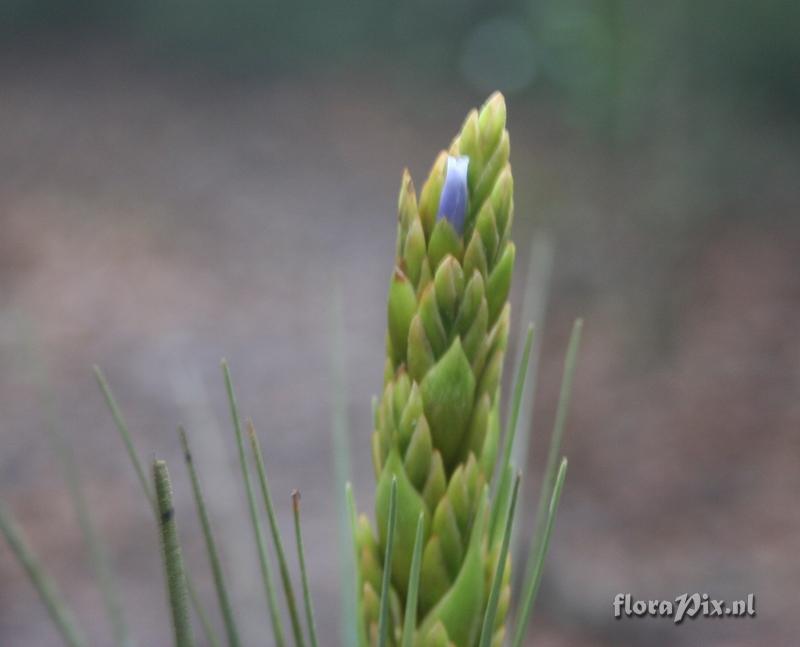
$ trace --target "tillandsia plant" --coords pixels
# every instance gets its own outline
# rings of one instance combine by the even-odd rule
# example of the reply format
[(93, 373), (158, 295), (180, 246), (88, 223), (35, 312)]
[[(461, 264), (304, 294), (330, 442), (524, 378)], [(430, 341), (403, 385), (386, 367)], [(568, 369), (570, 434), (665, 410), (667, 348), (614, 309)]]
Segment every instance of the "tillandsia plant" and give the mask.
[[(359, 521), (360, 568), (363, 579), (364, 610), (373, 643), (378, 636), (378, 600), (382, 568), (389, 568), (394, 609), (405, 609), (418, 520), (422, 516), (422, 552), (417, 605), (413, 627), (425, 644), (451, 641), (463, 647), (475, 643), (499, 546), (492, 538), (485, 490), (494, 469), (500, 433), (499, 385), (508, 337), (510, 307), (507, 302), (516, 248), (509, 238), (513, 216), (513, 187), (503, 98), (497, 94), (479, 112), (472, 111), (448, 152), (440, 152), (418, 198), (408, 171), (404, 173), (399, 197), (396, 260), (388, 298), (387, 354), (383, 393), (375, 414), (372, 452), (377, 479), (376, 518), (379, 537), (374, 541), (366, 517)], [(397, 530), (390, 562), (383, 562), (391, 489), (396, 480)], [(399, 613), (394, 613), (391, 627), (392, 643), (403, 640)], [(505, 599), (496, 618), (499, 640), (508, 605)], [(504, 598), (508, 597), (508, 568), (504, 569)]]
[[(383, 392), (374, 412), (372, 455), (377, 481), (375, 511), (377, 534), (364, 514), (358, 518), (356, 533), (363, 640), (372, 645), (458, 646), (504, 645), (511, 592), (511, 560), (507, 546), (520, 477), (515, 480), (508, 457), (497, 467), (500, 438), (500, 383), (509, 333), (510, 307), (508, 300), (516, 249), (510, 237), (514, 211), (513, 186), (504, 98), (497, 92), (478, 110), (471, 111), (448, 151), (440, 152), (418, 196), (409, 173), (404, 171), (398, 202), (396, 258), (388, 296), (388, 324)], [(489, 488), (499, 468), (492, 497)], [(509, 450), (514, 439), (505, 438)]]
[[(509, 334), (510, 308), (507, 304), (516, 250), (510, 236), (514, 205), (505, 105), (502, 95), (494, 94), (479, 111), (472, 110), (448, 151), (440, 152), (418, 198), (408, 172), (404, 172), (399, 199), (395, 265), (389, 290), (383, 395), (375, 402), (372, 454), (376, 477), (375, 529), (366, 514), (357, 518), (352, 488), (347, 482), (341, 523), (350, 529), (350, 546), (342, 542), (343, 585), (349, 592), (342, 603), (345, 647), (501, 647), (510, 637), (513, 647), (521, 646), (541, 578), (543, 565), (566, 472), (566, 460), (558, 458), (582, 324), (576, 321), (566, 356), (562, 387), (541, 489), (534, 536), (522, 578), (509, 550), (521, 476), (511, 465), (532, 342), (532, 326), (527, 329), (504, 431), (501, 435), (500, 383)], [(242, 421), (227, 362), (222, 369), (272, 635), (274, 644), (317, 647), (318, 643), (301, 530), (299, 492), (292, 495), (296, 546), (303, 605), (301, 613), (277, 521), (260, 444), (253, 423)], [(97, 379), (158, 528), (175, 647), (195, 646), (192, 611), (207, 645), (223, 645), (194, 586), (190, 565), (183, 559), (167, 464), (154, 458), (150, 477), (138, 456), (131, 433), (103, 374), (95, 367)], [(131, 647), (135, 642), (112, 577), (105, 548), (93, 526), (72, 447), (53, 432), (53, 437), (106, 607), (116, 647)], [(85, 634), (5, 506), (0, 501), (0, 530), (39, 594), (63, 640), (69, 647), (86, 647)], [(184, 428), (177, 428), (206, 549), (225, 641), (231, 647), (243, 645), (197, 469)], [(335, 413), (337, 478), (342, 486), (346, 477), (346, 423)], [(276, 588), (268, 547), (270, 537), (281, 584)], [(521, 583), (521, 602), (512, 605), (511, 592), (513, 581)]]

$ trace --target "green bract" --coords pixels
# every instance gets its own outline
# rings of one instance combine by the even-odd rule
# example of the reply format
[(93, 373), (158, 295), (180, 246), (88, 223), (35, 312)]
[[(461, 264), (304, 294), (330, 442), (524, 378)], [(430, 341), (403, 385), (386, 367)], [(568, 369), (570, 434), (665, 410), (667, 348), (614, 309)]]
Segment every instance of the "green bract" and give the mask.
[[(357, 528), (362, 614), (371, 643), (377, 644), (379, 603), (383, 568), (391, 568), (389, 644), (401, 644), (408, 585), (420, 513), (423, 517), (423, 547), (413, 645), (471, 647), (477, 643), (500, 548), (489, 535), (490, 504), (487, 491), (496, 460), (500, 430), (499, 387), (508, 336), (510, 306), (507, 302), (516, 250), (509, 237), (513, 215), (513, 189), (504, 98), (495, 93), (480, 110), (470, 112), (448, 152), (440, 152), (418, 197), (408, 171), (404, 172), (399, 196), (396, 256), (388, 297), (387, 355), (383, 391), (375, 413), (372, 452), (376, 475), (376, 537), (366, 516), (360, 517)], [(449, 156), (468, 156), (466, 215), (459, 233), (447, 218), (437, 217)], [(396, 526), (391, 564), (383, 564), (392, 480), (397, 479)], [(508, 561), (496, 615), (493, 644), (502, 643), (510, 593)]]

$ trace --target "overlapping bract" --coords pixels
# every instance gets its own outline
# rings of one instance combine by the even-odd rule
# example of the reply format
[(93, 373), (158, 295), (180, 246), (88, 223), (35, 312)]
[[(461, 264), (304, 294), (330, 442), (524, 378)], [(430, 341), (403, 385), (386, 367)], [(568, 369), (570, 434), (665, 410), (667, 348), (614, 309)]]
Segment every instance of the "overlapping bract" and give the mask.
[[(497, 455), (500, 430), (499, 387), (509, 328), (508, 295), (516, 250), (509, 237), (513, 215), (513, 189), (504, 99), (495, 93), (479, 111), (472, 110), (448, 152), (440, 152), (418, 197), (408, 171), (404, 173), (399, 197), (396, 258), (388, 299), (387, 354), (383, 392), (375, 412), (372, 451), (377, 480), (376, 501), (377, 538), (366, 517), (360, 517), (357, 529), (362, 611), (371, 643), (376, 640), (391, 480), (397, 479), (397, 517), (391, 573), (391, 643), (399, 643), (418, 517), (424, 515), (424, 544), (414, 645), (472, 647), (477, 639), (499, 548), (488, 534), (489, 503), (487, 491)], [(462, 219), (437, 218), (449, 156), (468, 156), (467, 188), (468, 202)], [(497, 616), (494, 643), (501, 644), (509, 594), (507, 563), (504, 587)]]

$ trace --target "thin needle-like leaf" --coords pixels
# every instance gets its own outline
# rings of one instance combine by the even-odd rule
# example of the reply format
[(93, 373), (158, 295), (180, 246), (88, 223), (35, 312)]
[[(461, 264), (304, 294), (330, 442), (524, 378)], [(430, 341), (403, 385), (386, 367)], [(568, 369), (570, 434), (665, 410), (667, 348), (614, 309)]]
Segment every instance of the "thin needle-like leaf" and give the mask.
[(420, 576), (424, 535), (424, 513), (420, 512), (418, 520), (409, 579), (408, 591), (407, 595), (402, 640), (402, 647), (412, 647), (418, 609), (417, 604)]
[(295, 533), (298, 558), (301, 574), (306, 617), (311, 645), (314, 647), (318, 646), (313, 604), (309, 587), (306, 565), (300, 518), (300, 491), (294, 490), (292, 494)]
[(87, 550), (91, 566), (96, 578), (112, 629), (115, 644), (119, 647), (132, 647), (133, 643), (124, 615), (122, 605), (112, 571), (106, 546), (96, 530), (85, 494), (80, 472), (72, 444), (67, 442), (59, 431), (53, 396), (47, 385), (42, 362), (36, 362), (42, 385), (43, 408), (47, 417), (46, 426), (51, 444), (61, 466)]
[(492, 586), (485, 613), (479, 643), (479, 647), (490, 647), (493, 638), (495, 621), (507, 558), (511, 536), (515, 511), (521, 477), (518, 472), (513, 484), (510, 503), (506, 516), (504, 534), (496, 568), (493, 579)]
[[(139, 479), (144, 494), (154, 514), (158, 518), (157, 504), (144, 471), (143, 465), (133, 445), (131, 434), (118, 406), (111, 390), (102, 372), (98, 367), (94, 365), (94, 372), (96, 379), (114, 419), (115, 425), (126, 448), (131, 463)], [(200, 602), (199, 597), (188, 570), (184, 567), (186, 575), (186, 584), (192, 606), (202, 626), (205, 635), (210, 647), (219, 647), (219, 640), (212, 626), (208, 616)]]
[(356, 626), (358, 602), (357, 597), (357, 563), (354, 559), (347, 508), (346, 485), (350, 477), (350, 445), (347, 406), (346, 352), (347, 346), (343, 300), (340, 280), (335, 280), (331, 306), (332, 332), (330, 353), (331, 369), (331, 427), (333, 442), (334, 491), (336, 495), (339, 575), (343, 593), (340, 597), (340, 627), (341, 641), (343, 645), (359, 645)]
[(350, 538), (354, 561), (356, 566), (353, 580), (350, 584), (354, 587), (353, 594), (356, 606), (354, 615), (346, 620), (355, 627), (358, 643), (358, 647), (367, 647), (368, 643), (365, 624), (362, 620), (361, 603), (361, 578), (358, 566), (359, 562), (356, 528), (356, 506), (351, 483), (347, 482), (345, 487), (345, 491), (347, 506), (347, 514), (350, 534)]
[(529, 559), (533, 566), (523, 588), (523, 600), (514, 636), (513, 647), (521, 647), (530, 618), (541, 581), (544, 563), (547, 553), (561, 494), (566, 476), (568, 463), (565, 457), (561, 463), (557, 475), (551, 499), (548, 508), (545, 527), (542, 536), (542, 540), (537, 550), (530, 555)]
[(142, 464), (133, 445), (132, 438), (126, 422), (122, 415), (115, 398), (105, 377), (100, 368), (96, 364), (93, 369), (96, 380), (105, 398), (107, 404), (126, 449), (132, 464), (145, 494), (151, 505), (154, 505), (153, 496)]
[(523, 350), (520, 360), (515, 381), (511, 412), (505, 434), (505, 444), (501, 462), (499, 465), (500, 479), (490, 521), (490, 536), (494, 540), (499, 530), (498, 524), (502, 518), (501, 513), (507, 510), (510, 494), (513, 472), (511, 468), (511, 458), (524, 391), (527, 376), (533, 337), (533, 325), (531, 322), (528, 327)]
[(92, 568), (95, 574), (112, 629), (115, 644), (121, 647), (130, 647), (134, 644), (130, 637), (128, 627), (124, 617), (122, 606), (109, 562), (107, 550), (96, 530), (88, 506), (72, 448), (64, 442), (55, 428), (51, 427), (52, 438), (59, 460), (62, 464), (68, 489), (74, 505), (76, 514), (84, 539)]
[(182, 556), (178, 537), (173, 504), (172, 490), (166, 463), (156, 459), (153, 463), (153, 471), (164, 567), (175, 642), (175, 647), (193, 647), (194, 643), (188, 609), (188, 594)]
[(96, 528), (85, 493), (80, 470), (73, 446), (61, 433), (56, 408), (56, 399), (49, 382), (47, 363), (37, 343), (36, 325), (31, 321), (23, 321), (20, 333), (23, 351), (31, 380), (40, 390), (41, 408), (49, 442), (60, 465), (83, 538), (90, 564), (95, 576), (112, 630), (113, 642), (117, 647), (134, 647), (124, 616), (123, 608), (111, 567), (108, 550)]
[(258, 478), (269, 522), (272, 538), (278, 561), (280, 575), (289, 612), (296, 645), (300, 647), (304, 646), (304, 641), (295, 599), (294, 592), (289, 572), (284, 549), (270, 492), (261, 447), (251, 420), (246, 420), (246, 426), (256, 464)]
[[(519, 415), (518, 430), (510, 460), (525, 473), (528, 462), (528, 448), (533, 430), (531, 422), (535, 405), (541, 343), (546, 315), (550, 277), (552, 273), (554, 251), (552, 242), (548, 236), (536, 231), (531, 240), (529, 262), (523, 285), (523, 295), (520, 321), (536, 322), (536, 331), (527, 372), (526, 388)], [(525, 489), (521, 488), (518, 498), (518, 505), (521, 514), (517, 518), (510, 548), (512, 556), (516, 554), (515, 547), (522, 528), (522, 511), (527, 510), (524, 506)], [(524, 335), (521, 331), (519, 335), (517, 361), (518, 366), (524, 349)]]
[[(550, 441), (545, 471), (542, 479), (534, 529), (533, 549), (535, 553), (542, 541), (542, 535), (545, 525), (545, 520), (549, 510), (549, 504), (554, 487), (563, 436), (565, 428), (577, 358), (581, 338), (583, 323), (582, 319), (577, 319), (574, 323), (566, 352), (562, 379), (553, 430)], [(534, 564), (529, 564), (525, 580), (529, 579)]]
[(393, 559), (394, 534), (396, 518), (397, 479), (395, 475), (392, 480), (389, 507), (389, 513), (387, 529), (387, 541), (386, 545), (380, 601), (378, 647), (386, 647), (388, 639), (389, 611), (389, 601), (392, 557)]
[(227, 590), (215, 540), (196, 469), (186, 433), (183, 427), (179, 427), (178, 432), (191, 482), (197, 513), (200, 520), (219, 604), (225, 627), (226, 633), (230, 647), (236, 647), (240, 646), (240, 640)]
[(231, 416), (235, 432), (239, 457), (252, 525), (257, 547), (262, 577), (268, 604), (268, 609), (272, 623), (273, 633), (277, 647), (282, 647), (285, 643), (282, 622), (278, 611), (275, 591), (261, 521), (258, 514), (246, 456), (240, 416), (228, 364), (224, 359), (221, 364), (228, 398)]
[(534, 327), (533, 323), (529, 323), (515, 381), (511, 412), (505, 435), (505, 442), (502, 465), (508, 465), (510, 462), (516, 434), (521, 406), (524, 394), (534, 334)]
[(35, 587), (60, 635), (68, 647), (85, 647), (86, 643), (83, 633), (79, 629), (73, 615), (67, 606), (55, 582), (47, 573), (30, 547), (21, 530), (14, 521), (9, 511), (4, 504), (0, 501), (0, 530), (15, 556), (26, 572), (31, 582)]

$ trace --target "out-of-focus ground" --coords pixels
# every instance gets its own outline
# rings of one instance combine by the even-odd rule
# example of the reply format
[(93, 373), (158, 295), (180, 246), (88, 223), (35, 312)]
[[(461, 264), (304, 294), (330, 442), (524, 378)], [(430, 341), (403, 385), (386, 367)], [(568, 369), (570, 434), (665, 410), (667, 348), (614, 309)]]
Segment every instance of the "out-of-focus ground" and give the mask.
[[(246, 645), (271, 644), (219, 368), (220, 357), (230, 360), (242, 409), (259, 431), (285, 537), (291, 538), (289, 491), (301, 488), (309, 566), (323, 644), (337, 645), (338, 577), (331, 432), (332, 294), (342, 289), (353, 475), (360, 509), (371, 507), (370, 398), (381, 384), (386, 289), (392, 261), (395, 197), (404, 164), (420, 183), (438, 148), (447, 144), (466, 113), (482, 96), (423, 83), (417, 95), (380, 74), (319, 73), (268, 80), (165, 66), (102, 43), (75, 49), (10, 53), (0, 66), (0, 491), (66, 594), (94, 645), (110, 645), (110, 635), (58, 463), (48, 442), (48, 423), (75, 448), (94, 518), (108, 543), (130, 623), (140, 645), (168, 645), (169, 633), (155, 532), (143, 497), (90, 372), (92, 363), (102, 365), (126, 414), (141, 456), (167, 458), (175, 481), (179, 524), (193, 574), (208, 604), (214, 599), (175, 431), (177, 423), (187, 424), (220, 542)], [(556, 242), (550, 305), (541, 329), (542, 360), (535, 413), (532, 473), (526, 475), (525, 515), (530, 518), (572, 318), (587, 320), (564, 450), (572, 461), (531, 635), (539, 646), (790, 646), (800, 631), (795, 608), (800, 583), (800, 468), (800, 264), (800, 149), (777, 121), (748, 120), (737, 134), (738, 176), (705, 162), (700, 131), (677, 118), (658, 134), (609, 148), (544, 103), (511, 96), (508, 105), (517, 193), (516, 236), (520, 251), (513, 302), (519, 307), (532, 232), (538, 228)], [(646, 600), (696, 591), (729, 600), (756, 593), (758, 616), (750, 619), (696, 619), (675, 627), (668, 619), (612, 619), (613, 596), (624, 591)], [(3, 543), (0, 547), (0, 644), (9, 647), (58, 645), (58, 639), (20, 567)]]

